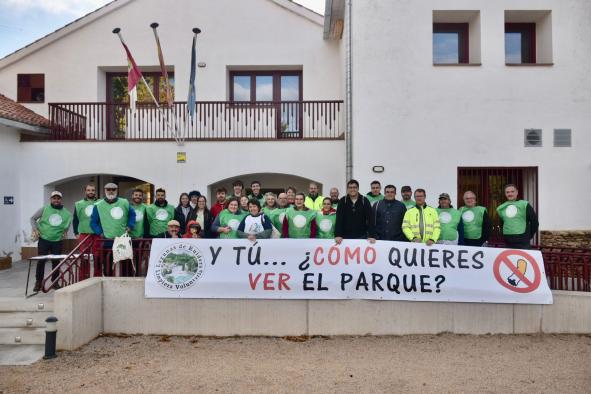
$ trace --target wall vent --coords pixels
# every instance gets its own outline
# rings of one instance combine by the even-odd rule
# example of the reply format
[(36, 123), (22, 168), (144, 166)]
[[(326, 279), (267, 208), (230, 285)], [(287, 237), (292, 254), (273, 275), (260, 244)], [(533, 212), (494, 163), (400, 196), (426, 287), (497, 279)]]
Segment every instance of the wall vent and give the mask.
[(571, 147), (572, 145), (572, 136), (571, 129), (554, 129), (554, 147)]
[(540, 129), (525, 129), (524, 132), (524, 146), (527, 147), (541, 147), (542, 145), (542, 130)]

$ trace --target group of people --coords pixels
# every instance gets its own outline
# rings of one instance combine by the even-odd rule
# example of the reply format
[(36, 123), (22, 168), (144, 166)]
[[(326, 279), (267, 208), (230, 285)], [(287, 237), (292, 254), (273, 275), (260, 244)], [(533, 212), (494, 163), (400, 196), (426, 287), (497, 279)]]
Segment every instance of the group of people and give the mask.
[[(413, 191), (409, 185), (401, 188), (401, 200), (396, 199), (397, 189), (393, 184), (385, 185), (383, 195), (380, 181), (372, 181), (368, 194), (362, 195), (359, 191), (359, 183), (353, 179), (348, 181), (346, 195), (340, 198), (338, 188), (331, 188), (328, 197), (320, 196), (317, 183), (309, 183), (308, 193), (298, 192), (291, 186), (277, 195), (271, 192), (262, 193), (261, 182), (251, 182), (251, 194), (247, 195), (240, 180), (233, 181), (231, 194), (223, 187), (216, 189), (216, 201), (209, 207), (205, 196), (196, 191), (181, 194), (176, 208), (167, 202), (165, 189), (160, 188), (155, 191), (155, 198), (153, 204), (145, 204), (143, 190), (134, 189), (130, 200), (118, 197), (118, 185), (108, 182), (104, 187), (104, 198), (98, 201), (95, 185), (86, 185), (84, 198), (75, 203), (73, 214), (62, 205), (62, 194), (58, 191), (51, 192), (49, 204), (39, 209), (31, 218), (33, 234), (38, 240), (38, 255), (61, 254), (63, 240), (72, 222), (76, 237), (111, 240), (127, 232), (132, 238), (246, 238), (252, 240), (274, 238), (307, 238), (334, 239), (338, 245), (345, 239), (383, 240), (432, 244), (484, 246), (491, 234), (491, 221), (486, 208), (478, 205), (476, 193), (468, 191), (463, 194), (464, 205), (459, 209), (453, 208), (449, 194), (440, 193), (437, 208), (426, 205), (426, 191), (420, 188)], [(517, 186), (510, 184), (503, 188), (507, 201), (497, 208), (507, 247), (527, 249), (538, 228), (537, 216), (532, 206), (525, 200), (519, 200)], [(40, 289), (46, 261), (40, 260), (37, 265), (35, 291)]]

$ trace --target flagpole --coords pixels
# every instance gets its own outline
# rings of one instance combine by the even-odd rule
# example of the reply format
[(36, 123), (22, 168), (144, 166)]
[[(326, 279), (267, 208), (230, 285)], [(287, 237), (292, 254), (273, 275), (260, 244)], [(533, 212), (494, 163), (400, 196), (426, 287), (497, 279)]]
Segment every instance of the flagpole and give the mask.
[(154, 35), (157, 47), (162, 76), (165, 80), (166, 98), (168, 106), (172, 106), (172, 96), (169, 82), (168, 78), (168, 74), (164, 63), (164, 59), (162, 54), (162, 50), (157, 30), (157, 28), (159, 25), (156, 21), (149, 25), (152, 28)]
[[(159, 103), (152, 92), (152, 90), (145, 79), (142, 73), (141, 75), (141, 79), (146, 87), (146, 88), (156, 107), (162, 115), (166, 122), (169, 129), (172, 129), (170, 122)], [(112, 32), (118, 36), (122, 44), (126, 47), (126, 45), (121, 34), (121, 28), (115, 28)], [(182, 145), (182, 141), (179, 141), (176, 128), (173, 132), (174, 138), (178, 145)]]

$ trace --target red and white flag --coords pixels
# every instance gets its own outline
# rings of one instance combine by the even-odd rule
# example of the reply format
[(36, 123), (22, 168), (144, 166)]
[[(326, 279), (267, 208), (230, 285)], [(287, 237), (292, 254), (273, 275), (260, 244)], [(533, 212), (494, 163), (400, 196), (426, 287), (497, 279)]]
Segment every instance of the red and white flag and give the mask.
[(128, 90), (131, 110), (134, 111), (137, 98), (137, 85), (139, 81), (143, 78), (142, 74), (125, 43), (121, 41), (127, 55), (128, 65)]

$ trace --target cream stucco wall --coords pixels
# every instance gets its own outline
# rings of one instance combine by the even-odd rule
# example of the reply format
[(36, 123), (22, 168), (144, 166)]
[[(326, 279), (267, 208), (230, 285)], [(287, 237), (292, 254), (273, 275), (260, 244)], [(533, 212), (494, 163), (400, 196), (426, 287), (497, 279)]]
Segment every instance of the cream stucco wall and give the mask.
[[(427, 189), (429, 203), (435, 204), (439, 193), (448, 192), (456, 202), (457, 167), (537, 166), (539, 177), (539, 213), (541, 229), (588, 229), (591, 203), (591, 81), (588, 77), (588, 65), (591, 61), (591, 24), (591, 3), (586, 0), (518, 0), (452, 0), (400, 1), (377, 0), (369, 2), (353, 1), (353, 87), (354, 175), (366, 188), (373, 178), (399, 186), (406, 184)], [(432, 66), (432, 10), (480, 10), (481, 66)], [(551, 10), (553, 66), (505, 66), (504, 27), (504, 10)], [(543, 148), (524, 148), (524, 128), (543, 128)], [(553, 148), (553, 132), (555, 128), (572, 129), (573, 148)], [(387, 170), (382, 174), (373, 174), (371, 167), (382, 164)], [(548, 58), (548, 48), (539, 48), (537, 52)]]

